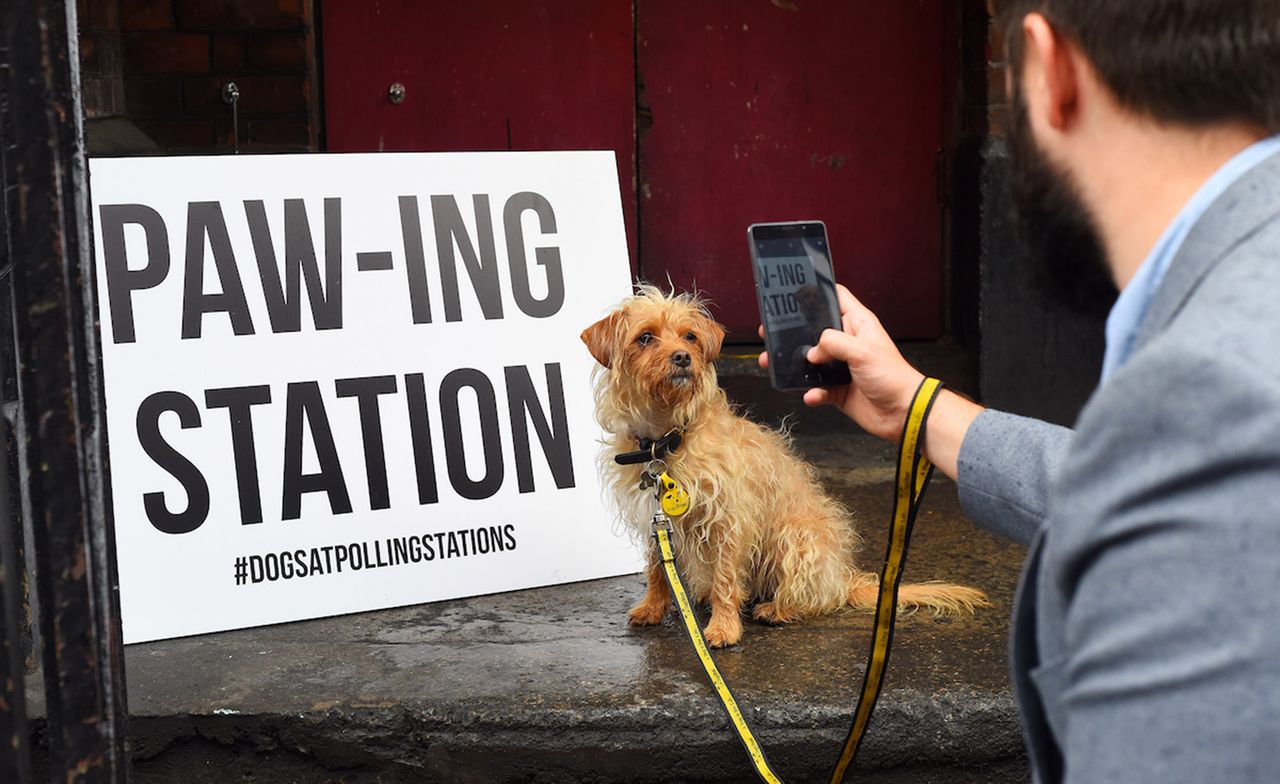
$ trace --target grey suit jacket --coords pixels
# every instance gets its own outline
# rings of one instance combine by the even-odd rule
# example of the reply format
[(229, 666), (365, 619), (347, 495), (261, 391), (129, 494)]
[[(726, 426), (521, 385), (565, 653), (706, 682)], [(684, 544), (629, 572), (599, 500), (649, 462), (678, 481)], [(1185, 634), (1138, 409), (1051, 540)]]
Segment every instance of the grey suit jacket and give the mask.
[(1193, 228), (1152, 301), (1130, 360), (1096, 391), (1071, 430), (990, 410), (980, 415), (964, 440), (958, 478), (963, 507), (979, 526), (1031, 544), (1013, 619), (1010, 663), (1035, 777), (1040, 782), (1132, 783), (1280, 782), (1280, 154), (1253, 168), (1216, 201)]

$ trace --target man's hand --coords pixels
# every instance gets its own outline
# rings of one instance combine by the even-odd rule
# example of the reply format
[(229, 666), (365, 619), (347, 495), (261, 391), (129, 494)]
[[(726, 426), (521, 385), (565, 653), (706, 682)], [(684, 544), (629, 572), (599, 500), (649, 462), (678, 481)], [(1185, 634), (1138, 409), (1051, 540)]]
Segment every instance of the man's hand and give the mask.
[(803, 397), (809, 406), (833, 404), (870, 433), (890, 441), (898, 440), (914, 394), (925, 376), (905, 361), (876, 316), (852, 295), (846, 287), (839, 285), (837, 291), (842, 317), (843, 331), (831, 329), (824, 331), (817, 346), (809, 351), (808, 360), (815, 365), (839, 360), (848, 364), (853, 381), (845, 387), (809, 389)]
[[(853, 383), (843, 387), (809, 389), (803, 397), (807, 405), (816, 406), (829, 403), (836, 406), (867, 431), (888, 441), (897, 441), (900, 437), (912, 399), (924, 376), (904, 359), (876, 316), (853, 296), (845, 286), (839, 285), (837, 290), (842, 316), (842, 331), (831, 329), (824, 331), (817, 346), (809, 350), (808, 359), (814, 365), (843, 360), (849, 368)], [(959, 447), (969, 426), (983, 408), (945, 389), (935, 403), (927, 424), (925, 450), (931, 461), (948, 476), (956, 477)], [(760, 365), (768, 367), (768, 355), (761, 354)]]
[[(853, 381), (845, 387), (809, 389), (804, 396), (805, 403), (811, 406), (834, 404), (867, 431), (886, 440), (895, 441), (899, 438), (913, 395), (925, 376), (905, 361), (875, 315), (857, 300), (845, 286), (839, 285), (837, 290), (842, 316), (843, 332), (832, 329), (824, 331), (818, 344), (809, 351), (807, 359), (816, 365), (840, 360), (848, 364)], [(768, 355), (761, 354), (761, 365), (767, 367)]]

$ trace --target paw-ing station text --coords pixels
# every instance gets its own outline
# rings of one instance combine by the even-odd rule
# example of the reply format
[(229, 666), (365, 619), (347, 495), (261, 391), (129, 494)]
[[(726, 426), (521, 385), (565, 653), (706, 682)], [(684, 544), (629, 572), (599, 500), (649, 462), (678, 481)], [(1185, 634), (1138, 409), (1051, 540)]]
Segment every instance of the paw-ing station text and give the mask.
[[(483, 320), (551, 317), (561, 309), (567, 295), (554, 209), (546, 197), (526, 190), (493, 205), (485, 193), (462, 199), (451, 195), (399, 196), (395, 203), (400, 230), (396, 248), (356, 252), (343, 246), (343, 200), (323, 198), (321, 226), (313, 226), (303, 199), (283, 199), (283, 203), (194, 201), (187, 204), (185, 226), (170, 226), (156, 209), (137, 203), (102, 204), (98, 212), (113, 343), (145, 343), (154, 330), (173, 329), (182, 340), (199, 340), (211, 323), (221, 320), (234, 336), (340, 330), (344, 327), (343, 274), (401, 267), (409, 304), (404, 320), (423, 327), (424, 346), (430, 339), (430, 324), (464, 322), (463, 296), (473, 297)], [(324, 380), (300, 378), (285, 384), (214, 385), (198, 396), (163, 388), (143, 398), (134, 418), (138, 443), (149, 458), (182, 486), (142, 494), (147, 520), (160, 532), (185, 535), (201, 527), (210, 516), (211, 493), (205, 470), (172, 444), (174, 431), (211, 426), (227, 429), (234, 466), (240, 523), (267, 523), (276, 514), (264, 511), (262, 465), (283, 465), (279, 504), (277, 521), (299, 520), (304, 495), (322, 495), (335, 516), (352, 512), (353, 456), (341, 461), (331, 422), (339, 416), (358, 420), (363, 450), (363, 476), (371, 510), (388, 509), (395, 494), (389, 484), (385, 438), (403, 438), (411, 444), (416, 495), (419, 505), (438, 503), (442, 490), (470, 500), (493, 497), (513, 475), (519, 493), (535, 492), (534, 459), (544, 460), (557, 489), (576, 486), (560, 363), (538, 366), (510, 365), (495, 377), (471, 366), (451, 369), (430, 386), (424, 373), (389, 373)], [(182, 278), (180, 318), (171, 324), (135, 324), (136, 304), (171, 276)], [(236, 221), (251, 239), (253, 263), (236, 256), (229, 228)], [(284, 419), (282, 443), (263, 443), (261, 424), (267, 416)], [(405, 433), (384, 428), (384, 416), (396, 405), (409, 424)], [(478, 438), (460, 425), (464, 415), (479, 422)], [(242, 274), (255, 269), (260, 286), (245, 287)], [(498, 241), (505, 242), (507, 264), (499, 269)], [(424, 221), (433, 229), (434, 248), (424, 241)], [(170, 235), (182, 231), (182, 246), (171, 246)], [(126, 247), (126, 232), (144, 242)], [(434, 431), (444, 455), (436, 455)]]

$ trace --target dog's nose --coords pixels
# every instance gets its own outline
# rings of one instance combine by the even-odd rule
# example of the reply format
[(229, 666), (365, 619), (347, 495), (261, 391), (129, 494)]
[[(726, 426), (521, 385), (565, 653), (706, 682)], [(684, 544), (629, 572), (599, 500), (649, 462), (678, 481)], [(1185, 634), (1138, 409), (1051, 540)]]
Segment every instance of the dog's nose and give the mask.
[(671, 363), (680, 368), (688, 368), (691, 364), (691, 357), (688, 351), (681, 350), (679, 351), (673, 352), (670, 359)]

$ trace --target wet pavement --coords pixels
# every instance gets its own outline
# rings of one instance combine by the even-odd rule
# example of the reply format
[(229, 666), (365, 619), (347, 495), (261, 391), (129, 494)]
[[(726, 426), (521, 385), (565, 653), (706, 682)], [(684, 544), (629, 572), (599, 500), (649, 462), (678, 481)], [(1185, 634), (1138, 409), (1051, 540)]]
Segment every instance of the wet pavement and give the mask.
[[(744, 782), (754, 778), (675, 620), (639, 631), (626, 626), (626, 610), (643, 592), (643, 578), (634, 576), (132, 646), (126, 652), (136, 781), (353, 782)], [(939, 618), (920, 612), (899, 619), (886, 686), (850, 782), (975, 782), (1028, 780), (1006, 668), (1005, 634), (1022, 548), (980, 532), (961, 517), (954, 485), (939, 475), (928, 492), (916, 529), (905, 580), (945, 579), (983, 588), (994, 603), (971, 617)], [(788, 782), (825, 781), (849, 722), (870, 638), (871, 613), (847, 611), (777, 629), (748, 623), (742, 644), (717, 654), (720, 665), (780, 775)], [(853, 509), (866, 541), (861, 564), (878, 569), (891, 502), (894, 449), (861, 433), (833, 410), (808, 412), (774, 391), (747, 363), (725, 362), (724, 385), (766, 422), (791, 413), (797, 448), (818, 466), (823, 482)], [(951, 369), (955, 351), (919, 360)]]

